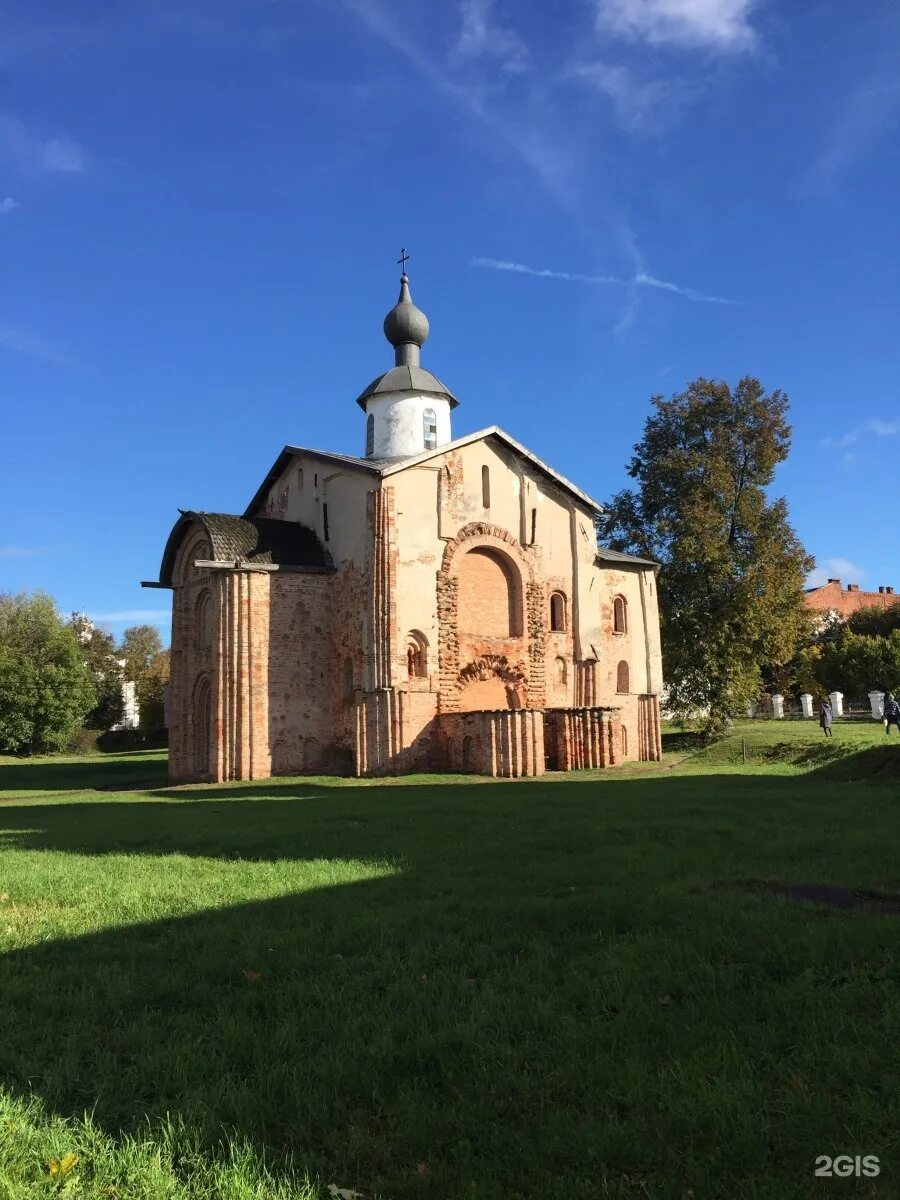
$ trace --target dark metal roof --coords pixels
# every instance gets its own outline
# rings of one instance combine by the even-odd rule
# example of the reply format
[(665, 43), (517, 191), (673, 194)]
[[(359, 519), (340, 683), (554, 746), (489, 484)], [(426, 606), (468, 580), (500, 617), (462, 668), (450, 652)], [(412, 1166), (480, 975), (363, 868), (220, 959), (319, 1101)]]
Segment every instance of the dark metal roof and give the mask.
[(630, 555), (610, 549), (600, 547), (597, 550), (597, 556), (598, 564), (601, 562), (609, 562), (632, 563), (640, 565), (658, 566), (659, 565), (653, 560)]
[(219, 562), (254, 564), (269, 564), (288, 567), (303, 567), (322, 570), (333, 567), (331, 557), (313, 530), (297, 522), (261, 517), (242, 517), (230, 514), (183, 511), (168, 540), (160, 569), (160, 582), (171, 587), (173, 569), (178, 550), (189, 527), (196, 523), (202, 525), (209, 538), (213, 560)]
[(417, 365), (406, 363), (394, 367), (371, 382), (355, 401), (365, 410), (367, 400), (372, 396), (395, 392), (407, 392), (431, 394), (445, 398), (450, 402), (451, 409), (457, 406), (459, 401), (437, 377)]

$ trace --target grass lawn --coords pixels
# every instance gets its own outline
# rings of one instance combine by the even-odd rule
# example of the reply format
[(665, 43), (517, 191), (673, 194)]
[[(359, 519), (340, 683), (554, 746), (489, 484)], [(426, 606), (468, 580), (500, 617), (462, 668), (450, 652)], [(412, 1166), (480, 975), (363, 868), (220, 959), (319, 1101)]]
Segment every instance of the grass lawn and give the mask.
[[(327, 1200), (330, 1184), (384, 1200), (596, 1200), (900, 1196), (898, 1073), (900, 916), (796, 902), (754, 886), (769, 881), (900, 892), (900, 739), (887, 746), (880, 726), (837, 726), (832, 744), (812, 724), (749, 724), (706, 751), (675, 734), (665, 763), (515, 782), (432, 776), (390, 781), (282, 778), (258, 783), (167, 788), (159, 753), (0, 762), (0, 1200), (52, 1196), (160, 1200)], [(877, 1155), (877, 1178), (814, 1178), (817, 1155)]]

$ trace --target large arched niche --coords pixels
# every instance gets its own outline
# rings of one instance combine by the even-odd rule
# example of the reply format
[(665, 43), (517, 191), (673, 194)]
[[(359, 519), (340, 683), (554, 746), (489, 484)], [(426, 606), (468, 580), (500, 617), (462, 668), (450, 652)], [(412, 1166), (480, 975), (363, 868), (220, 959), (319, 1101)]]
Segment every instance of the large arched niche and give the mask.
[(508, 639), (522, 637), (524, 630), (524, 583), (531, 579), (532, 572), (520, 545), (503, 529), (483, 523), (476, 523), (464, 528), (446, 547), (442, 568), (443, 574), (457, 580), (456, 622), (459, 635), (474, 640)]
[(493, 548), (480, 546), (469, 549), (458, 564), (458, 625), (459, 633), (475, 639), (492, 638), (506, 639), (521, 636), (521, 580), (516, 566), (507, 556)]

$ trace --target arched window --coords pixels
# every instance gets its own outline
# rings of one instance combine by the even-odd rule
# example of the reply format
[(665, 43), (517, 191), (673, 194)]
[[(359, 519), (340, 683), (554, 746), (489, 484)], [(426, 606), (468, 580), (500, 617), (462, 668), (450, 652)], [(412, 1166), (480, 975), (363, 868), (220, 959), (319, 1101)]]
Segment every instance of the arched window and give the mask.
[(407, 663), (408, 675), (410, 679), (427, 677), (427, 639), (419, 630), (413, 630), (407, 636)]
[(623, 634), (627, 632), (627, 604), (625, 599), (618, 595), (614, 600), (614, 619), (613, 626), (614, 632)]
[(621, 748), (622, 756), (625, 757), (628, 755), (628, 736), (627, 729), (623, 724), (621, 727)]
[(566, 597), (562, 592), (556, 591), (551, 594), (550, 601), (550, 631), (561, 632), (566, 630)]
[(342, 697), (345, 703), (349, 703), (353, 699), (354, 689), (354, 678), (352, 658), (349, 655), (344, 658), (342, 669)]
[(555, 663), (555, 677), (557, 686), (561, 688), (566, 686), (567, 680), (567, 665), (565, 659), (561, 656), (556, 658)]
[(296, 472), (297, 490), (302, 492), (304, 484), (304, 472), (302, 467), (298, 467)]
[(367, 417), (366, 426), (366, 449), (365, 451), (366, 457), (372, 457), (374, 454), (374, 443), (375, 421), (374, 414), (369, 413)]
[(426, 450), (436, 448), (437, 440), (437, 430), (436, 415), (433, 409), (429, 408), (424, 410), (423, 416), (424, 436), (424, 446)]
[(489, 509), (491, 505), (490, 488), (490, 473), (488, 465), (483, 465), (481, 470), (482, 492), (482, 508)]
[(623, 660), (617, 664), (617, 693), (624, 694), (628, 694), (630, 690), (629, 679), (629, 667), (627, 662)]
[(195, 633), (197, 646), (201, 649), (207, 649), (212, 646), (213, 638), (213, 614), (210, 591), (204, 589), (198, 596), (195, 607)]

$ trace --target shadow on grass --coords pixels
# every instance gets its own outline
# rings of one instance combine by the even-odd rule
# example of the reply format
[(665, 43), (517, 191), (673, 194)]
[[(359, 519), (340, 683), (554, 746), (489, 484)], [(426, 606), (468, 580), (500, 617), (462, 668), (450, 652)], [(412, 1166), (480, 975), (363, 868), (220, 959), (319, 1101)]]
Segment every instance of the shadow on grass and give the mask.
[[(813, 1096), (791, 1089), (779, 1046), (793, 1046), (790, 1068), (813, 1078), (834, 1052), (867, 1062), (880, 1029), (883, 981), (864, 974), (879, 961), (881, 929), (841, 934), (841, 915), (828, 924), (741, 896), (698, 894), (698, 882), (794, 870), (798, 853), (852, 885), (894, 863), (887, 849), (873, 854), (871, 828), (888, 829), (882, 793), (872, 790), (868, 811), (837, 787), (824, 790), (789, 778), (669, 778), (648, 780), (341, 786), (302, 781), (172, 790), (147, 801), (3, 807), (3, 848), (149, 857), (92, 864), (91, 878), (126, 889), (157, 887), (152, 904), (210, 905), (207, 909), (18, 949), (4, 956), (0, 1009), (0, 1070), (6, 1086), (67, 1116), (89, 1111), (114, 1134), (167, 1115), (181, 1118), (211, 1151), (225, 1132), (244, 1137), (286, 1171), (289, 1163), (373, 1196), (572, 1198), (616, 1197), (681, 1195), (689, 1181), (704, 1195), (741, 1194), (735, 1180), (808, 1160), (848, 1121), (868, 1147), (883, 1144), (874, 1118), (841, 1111), (828, 1087)], [(838, 955), (860, 962), (859, 977), (833, 1024), (809, 1021), (816, 985), (803, 972)], [(890, 1073), (876, 1071), (865, 1083), (875, 1114), (890, 1112)], [(789, 1169), (771, 1195), (803, 1195)], [(828, 819), (833, 831), (810, 850), (807, 832)], [(724, 1052), (740, 1027), (743, 1050)], [(287, 893), (254, 898), (253, 888)]]
[(29, 793), (137, 790), (164, 786), (167, 778), (167, 760), (164, 750), (141, 750), (129, 752), (117, 752), (106, 758), (93, 755), (82, 760), (69, 758), (32, 760), (25, 758), (19, 760), (7, 759), (0, 763), (0, 795), (25, 796)]

